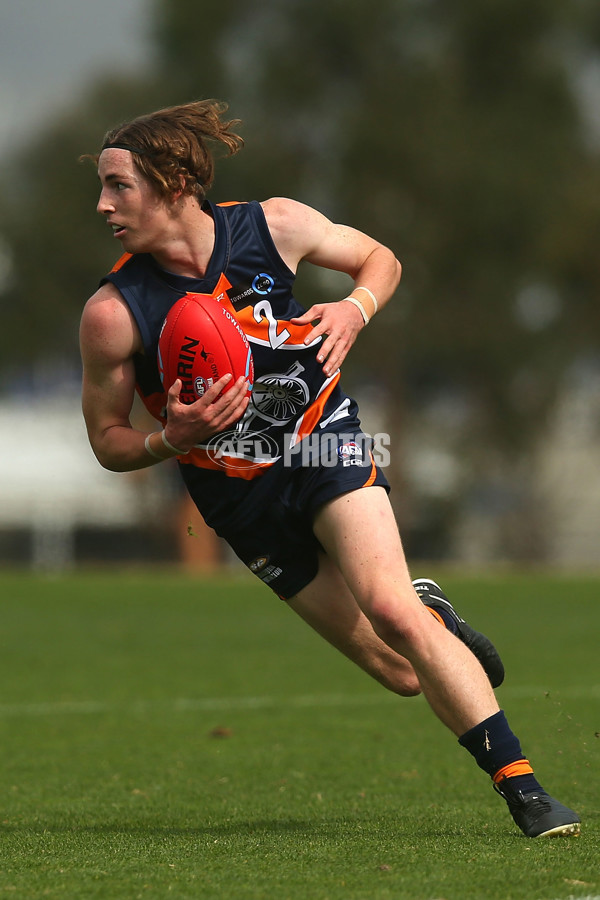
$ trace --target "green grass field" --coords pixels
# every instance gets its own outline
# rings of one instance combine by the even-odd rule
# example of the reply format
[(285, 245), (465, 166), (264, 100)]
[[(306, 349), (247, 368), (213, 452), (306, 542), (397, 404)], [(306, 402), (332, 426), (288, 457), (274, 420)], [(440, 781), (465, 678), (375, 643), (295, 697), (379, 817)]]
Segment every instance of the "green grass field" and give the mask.
[(1, 760), (1, 811), (0, 895), (24, 899), (218, 898), (224, 900), (384, 900), (560, 900), (600, 897), (600, 672), (598, 653), (600, 580), (528, 575), (460, 579), (454, 573), (442, 582), (462, 613), (494, 638), (504, 657), (509, 676), (497, 695), (544, 785), (583, 816), (582, 837), (533, 841), (523, 838), (485, 776), (435, 719), (421, 698), (399, 699), (384, 691), (319, 639), (260, 583), (244, 575), (206, 582), (174, 572), (103, 572), (48, 578), (9, 572), (0, 574)]

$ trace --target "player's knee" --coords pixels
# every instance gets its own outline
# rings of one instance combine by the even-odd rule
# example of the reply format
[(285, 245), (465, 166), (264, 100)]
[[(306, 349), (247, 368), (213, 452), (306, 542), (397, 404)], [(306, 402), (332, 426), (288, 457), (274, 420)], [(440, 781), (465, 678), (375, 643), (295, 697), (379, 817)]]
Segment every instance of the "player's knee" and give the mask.
[(401, 696), (406, 698), (419, 696), (422, 692), (421, 686), (415, 676), (414, 681), (404, 684), (401, 690), (396, 690), (395, 693)]
[(421, 629), (417, 618), (408, 611), (403, 610), (399, 605), (392, 600), (380, 600), (370, 604), (368, 616), (375, 632), (386, 644), (404, 655), (404, 651), (418, 642)]
[(421, 692), (421, 688), (413, 667), (406, 659), (396, 653), (390, 652), (390, 648), (386, 646), (384, 649), (378, 649), (377, 653), (372, 653), (359, 663), (364, 670), (381, 685), (391, 692), (403, 697), (418, 696)]
[(421, 687), (412, 664), (405, 658), (384, 642), (379, 641), (370, 647), (369, 652), (359, 660), (354, 659), (372, 677), (385, 688), (391, 692), (403, 697), (412, 697), (421, 694)]

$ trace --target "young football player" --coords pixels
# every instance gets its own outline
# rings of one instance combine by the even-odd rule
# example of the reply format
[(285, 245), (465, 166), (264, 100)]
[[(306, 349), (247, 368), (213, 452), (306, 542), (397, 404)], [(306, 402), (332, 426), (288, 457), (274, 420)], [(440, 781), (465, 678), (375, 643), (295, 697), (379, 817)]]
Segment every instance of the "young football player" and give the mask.
[[(97, 208), (124, 253), (86, 305), (82, 317), (83, 409), (92, 448), (102, 466), (115, 471), (133, 471), (176, 456), (184, 483), (206, 522), (225, 538), (242, 561), (317, 632), (384, 686), (405, 697), (423, 693), (435, 714), (489, 775), (520, 829), (529, 837), (579, 832), (579, 817), (542, 790), (492, 691), (503, 680), (503, 666), (492, 643), (462, 620), (436, 583), (424, 578), (412, 583), (388, 495), (389, 486), (360, 427), (357, 405), (340, 387), (340, 367), (360, 332), (394, 295), (402, 270), (392, 251), (361, 231), (333, 222), (314, 209), (291, 199), (214, 204), (205, 197), (213, 181), (215, 150), (233, 155), (242, 145), (236, 122), (225, 119), (226, 105), (213, 101), (200, 101), (164, 109), (109, 130), (95, 160), (102, 188)], [(191, 405), (180, 402), (181, 380), (162, 386), (157, 365), (157, 343), (162, 322), (173, 303), (188, 292), (210, 294), (234, 314), (251, 341), (256, 376), (250, 399), (245, 379), (224, 375)], [(348, 296), (303, 310), (292, 294), (298, 264), (307, 263), (349, 274), (354, 284)], [(235, 466), (211, 453), (221, 433), (240, 438), (240, 447), (253, 447), (263, 439), (271, 454), (235, 454)], [(162, 428), (148, 435), (131, 427), (130, 414), (136, 388)]]

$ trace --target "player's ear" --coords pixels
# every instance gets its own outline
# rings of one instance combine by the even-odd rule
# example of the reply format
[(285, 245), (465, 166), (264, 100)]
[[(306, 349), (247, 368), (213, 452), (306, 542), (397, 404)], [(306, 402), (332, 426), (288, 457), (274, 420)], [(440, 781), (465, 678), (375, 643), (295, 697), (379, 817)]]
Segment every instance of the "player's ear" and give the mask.
[(185, 190), (185, 180), (182, 175), (178, 175), (177, 180), (179, 186), (175, 188), (167, 195), (170, 203), (174, 204), (184, 196)]
[(177, 202), (184, 194), (186, 185), (184, 177), (182, 175), (178, 176), (179, 187), (174, 190), (170, 193), (170, 199), (173, 204)]

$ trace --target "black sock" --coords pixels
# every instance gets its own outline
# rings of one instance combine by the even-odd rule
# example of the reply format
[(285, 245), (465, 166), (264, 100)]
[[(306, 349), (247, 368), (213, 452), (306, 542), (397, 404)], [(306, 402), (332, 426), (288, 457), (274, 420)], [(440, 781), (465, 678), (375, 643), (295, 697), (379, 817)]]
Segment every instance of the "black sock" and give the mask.
[[(459, 738), (459, 743), (469, 751), (474, 758), (478, 766), (488, 773), (492, 779), (503, 769), (513, 763), (526, 760), (518, 739), (511, 730), (506, 719), (504, 712), (501, 710), (468, 731)], [(525, 793), (542, 788), (532, 772), (513, 776), (512, 785)]]

